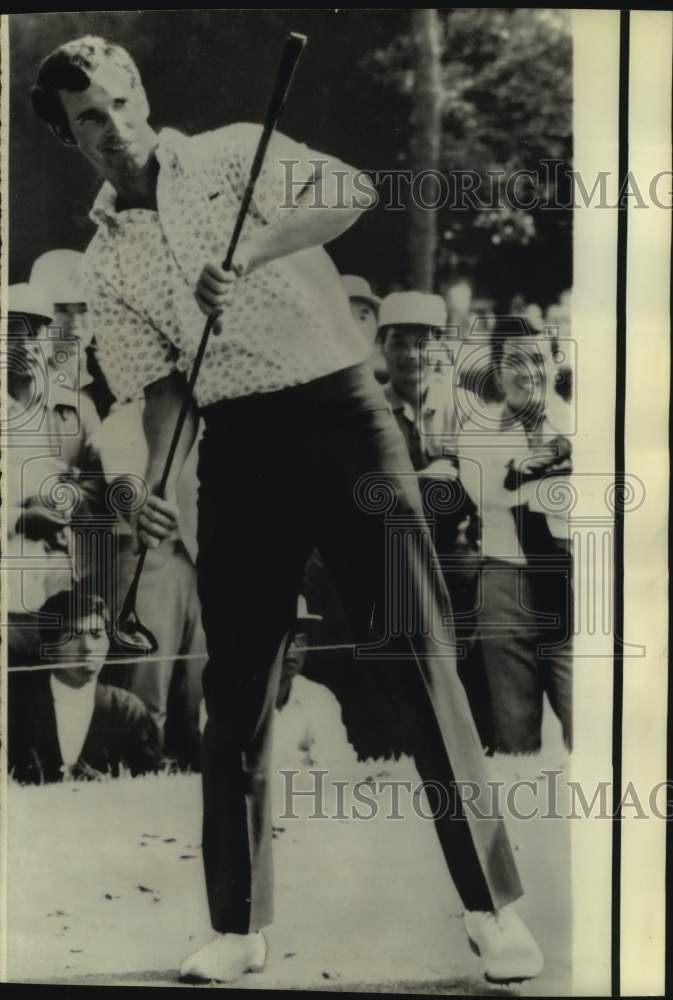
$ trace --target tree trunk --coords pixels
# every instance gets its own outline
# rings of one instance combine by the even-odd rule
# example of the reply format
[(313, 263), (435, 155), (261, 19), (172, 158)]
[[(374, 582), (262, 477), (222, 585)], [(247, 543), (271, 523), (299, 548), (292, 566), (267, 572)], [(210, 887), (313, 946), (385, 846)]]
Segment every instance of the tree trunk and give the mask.
[(441, 130), (441, 102), (442, 90), (441, 67), (441, 28), (437, 9), (415, 9), (410, 12), (411, 26), (416, 55), (410, 142), (411, 168), (414, 181), (411, 187), (409, 207), (409, 241), (408, 246), (412, 287), (416, 290), (431, 292), (434, 288), (435, 265), (437, 250), (437, 214), (435, 209), (423, 207), (422, 203), (431, 204), (437, 197), (437, 184), (429, 178), (420, 185), (419, 178), (424, 171), (438, 171), (439, 165)]

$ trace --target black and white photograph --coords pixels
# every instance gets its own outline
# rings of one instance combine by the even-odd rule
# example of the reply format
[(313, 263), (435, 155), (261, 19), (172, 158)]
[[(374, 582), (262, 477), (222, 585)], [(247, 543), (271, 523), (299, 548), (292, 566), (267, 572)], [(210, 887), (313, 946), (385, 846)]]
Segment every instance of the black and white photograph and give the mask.
[(667, 780), (667, 539), (671, 220), (671, 13), (663, 11), (443, 7), (422, 9), (90, 11), (1, 15), (2, 516), (1, 981), (16, 983), (490, 996), (664, 995), (665, 863), (673, 784)]

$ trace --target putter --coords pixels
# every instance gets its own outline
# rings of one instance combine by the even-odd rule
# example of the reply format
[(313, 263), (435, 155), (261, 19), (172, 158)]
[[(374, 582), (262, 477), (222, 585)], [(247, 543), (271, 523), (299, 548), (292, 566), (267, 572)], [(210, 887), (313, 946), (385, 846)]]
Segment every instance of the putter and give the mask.
[[(284, 107), (295, 70), (307, 41), (306, 36), (296, 33), (288, 33), (276, 76), (274, 88), (267, 110), (262, 131), (222, 268), (226, 271), (231, 269), (235, 252), (270, 139)], [(136, 606), (139, 585), (149, 548), (141, 544), (135, 572), (118, 617), (114, 639), (120, 653), (126, 651), (135, 655), (151, 655), (157, 651), (158, 645), (156, 638), (151, 631), (139, 618)], [(216, 317), (209, 316), (206, 323), (188, 381), (188, 392), (180, 410), (157, 492), (163, 498), (182, 430), (191, 405), (192, 392), (198, 376), (207, 345)]]

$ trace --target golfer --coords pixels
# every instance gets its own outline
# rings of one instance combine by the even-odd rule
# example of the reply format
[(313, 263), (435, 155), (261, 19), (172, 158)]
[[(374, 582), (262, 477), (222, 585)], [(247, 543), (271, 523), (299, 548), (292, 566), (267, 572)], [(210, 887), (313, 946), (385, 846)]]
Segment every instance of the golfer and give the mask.
[[(205, 423), (200, 462), (198, 586), (210, 658), (202, 678), (208, 718), (203, 744), (203, 853), (213, 939), (183, 963), (181, 974), (228, 982), (265, 962), (264, 928), (272, 921), (270, 741), (285, 636), (292, 624), (306, 559), (316, 545), (340, 588), (359, 640), (372, 655), (385, 655), (380, 698), (395, 699), (398, 722), (413, 734), (416, 764), (427, 789), (443, 854), (465, 908), (467, 932), (491, 980), (525, 979), (540, 973), (543, 956), (511, 904), (523, 892), (501, 818), (480, 818), (460, 804), (459, 788), (486, 782), (482, 751), (455, 666), (450, 604), (439, 574), (432, 571), (433, 549), (405, 442), (366, 362), (371, 346), (353, 324), (347, 296), (323, 246), (349, 228), (376, 195), (356, 172), (278, 134), (272, 139), (231, 271), (220, 268), (260, 133), (258, 125), (236, 124), (193, 137), (148, 125), (149, 105), (137, 68), (125, 50), (98, 37), (86, 37), (64, 44), (42, 63), (32, 95), (35, 110), (61, 141), (84, 154), (104, 181), (90, 215), (99, 227), (86, 252), (84, 267), (101, 363), (113, 392), (122, 401), (144, 396), (148, 486), (156, 489), (206, 315), (218, 314), (216, 336), (211, 337), (165, 499), (152, 495), (138, 519), (139, 539), (152, 548), (175, 530), (176, 512), (172, 491), (201, 414)], [(387, 549), (390, 518), (406, 526), (405, 544)]]

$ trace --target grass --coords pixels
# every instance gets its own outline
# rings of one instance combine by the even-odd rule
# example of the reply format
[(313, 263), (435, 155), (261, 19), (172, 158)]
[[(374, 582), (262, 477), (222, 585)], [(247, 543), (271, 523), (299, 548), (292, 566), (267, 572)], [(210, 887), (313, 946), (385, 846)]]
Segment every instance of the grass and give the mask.
[[(241, 987), (443, 993), (490, 995), (514, 992), (558, 995), (568, 991), (569, 883), (567, 828), (561, 824), (520, 824), (511, 830), (527, 894), (519, 908), (536, 933), (547, 958), (547, 971), (536, 983), (513, 991), (488, 987), (467, 944), (461, 920), (461, 904), (448, 877), (431, 823), (412, 817), (396, 823), (379, 817), (369, 823), (352, 819), (276, 820), (274, 846), (277, 874), (277, 919), (269, 931), (270, 957), (265, 971), (244, 977)], [(8, 799), (8, 978), (13, 981), (173, 985), (181, 958), (210, 937), (200, 858), (200, 776), (168, 773), (39, 787), (10, 784)], [(316, 767), (330, 767), (330, 779), (356, 781), (383, 770), (417, 781), (412, 763), (403, 759), (397, 764), (358, 764), (334, 730), (331, 747), (318, 740), (310, 747)], [(297, 749), (297, 734), (305, 744), (303, 721), (288, 715), (276, 731), (276, 767), (306, 768), (306, 751)], [(276, 816), (283, 807), (280, 777), (275, 792)], [(513, 764), (517, 768), (546, 766), (541, 760)], [(326, 812), (336, 812), (327, 785)]]

